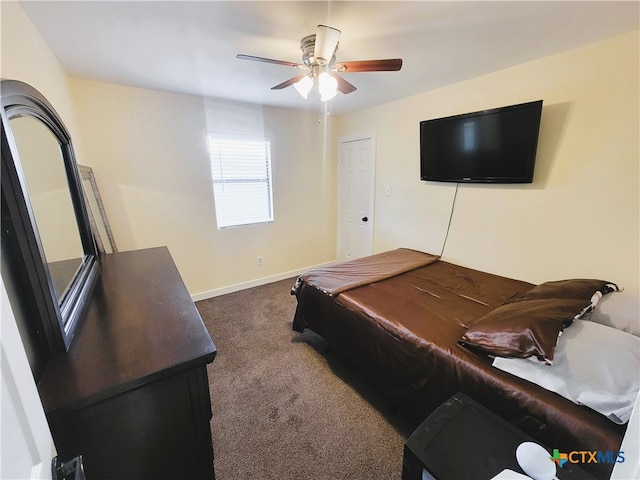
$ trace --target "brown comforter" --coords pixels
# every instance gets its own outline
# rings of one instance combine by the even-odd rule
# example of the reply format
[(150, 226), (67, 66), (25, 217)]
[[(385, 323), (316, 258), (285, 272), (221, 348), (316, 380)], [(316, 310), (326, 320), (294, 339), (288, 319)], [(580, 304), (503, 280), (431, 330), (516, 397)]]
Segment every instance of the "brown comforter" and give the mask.
[[(549, 447), (565, 452), (576, 450), (618, 451), (625, 429), (586, 407), (580, 406), (538, 386), (492, 367), (492, 357), (463, 347), (458, 341), (469, 325), (514, 296), (533, 288), (531, 284), (447, 263), (434, 256), (404, 249), (381, 254), (382, 268), (374, 262), (375, 256), (338, 265), (334, 268), (330, 267), (301, 276), (294, 290), (298, 303), (293, 324), (294, 330), (299, 331), (309, 328), (324, 338), (334, 351), (358, 365), (389, 399), (419, 422), (456, 392), (464, 392)], [(612, 464), (584, 464), (583, 468), (599, 478), (608, 478)], [(389, 271), (387, 275), (380, 275), (381, 268)], [(351, 278), (349, 268), (356, 273)]]

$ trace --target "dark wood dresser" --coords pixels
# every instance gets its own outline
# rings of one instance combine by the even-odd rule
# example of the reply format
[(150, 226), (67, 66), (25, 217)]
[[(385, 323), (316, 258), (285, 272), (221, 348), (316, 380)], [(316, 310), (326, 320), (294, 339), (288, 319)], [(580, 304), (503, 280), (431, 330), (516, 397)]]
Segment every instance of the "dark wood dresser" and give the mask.
[(210, 427), (211, 409), (206, 365), (214, 360), (216, 349), (167, 249), (163, 247), (109, 254), (101, 258), (99, 278), (89, 298), (84, 319), (68, 351), (53, 355), (37, 385), (60, 458), (70, 458), (82, 454), (87, 480), (215, 479)]

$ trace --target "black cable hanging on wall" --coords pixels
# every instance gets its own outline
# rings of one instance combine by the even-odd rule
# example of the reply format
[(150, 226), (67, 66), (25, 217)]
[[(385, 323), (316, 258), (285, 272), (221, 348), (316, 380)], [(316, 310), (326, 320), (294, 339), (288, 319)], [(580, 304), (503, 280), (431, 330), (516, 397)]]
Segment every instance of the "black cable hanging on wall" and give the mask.
[(456, 183), (456, 189), (455, 187), (454, 197), (452, 202), (450, 215), (447, 228), (440, 255), (440, 258), (442, 258), (445, 248), (448, 237), (449, 231), (451, 226), (454, 209), (458, 191), (459, 185), (459, 183)]

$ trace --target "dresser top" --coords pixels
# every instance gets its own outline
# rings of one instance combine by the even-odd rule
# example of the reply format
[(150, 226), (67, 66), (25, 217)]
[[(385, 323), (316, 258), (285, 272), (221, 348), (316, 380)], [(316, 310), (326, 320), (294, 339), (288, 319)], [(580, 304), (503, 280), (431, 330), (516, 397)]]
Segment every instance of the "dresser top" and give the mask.
[(82, 322), (68, 351), (51, 357), (39, 382), (38, 389), (46, 412), (78, 408), (194, 367), (212, 362), (216, 353), (215, 347), (166, 247), (107, 254), (101, 258), (99, 277), (88, 301)]

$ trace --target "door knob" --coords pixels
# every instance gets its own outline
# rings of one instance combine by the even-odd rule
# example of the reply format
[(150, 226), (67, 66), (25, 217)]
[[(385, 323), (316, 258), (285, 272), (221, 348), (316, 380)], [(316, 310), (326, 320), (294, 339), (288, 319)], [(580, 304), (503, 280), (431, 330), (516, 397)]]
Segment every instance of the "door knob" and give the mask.
[(367, 222), (368, 220), (368, 216), (367, 218), (366, 216), (362, 218), (363, 223), (364, 222)]

